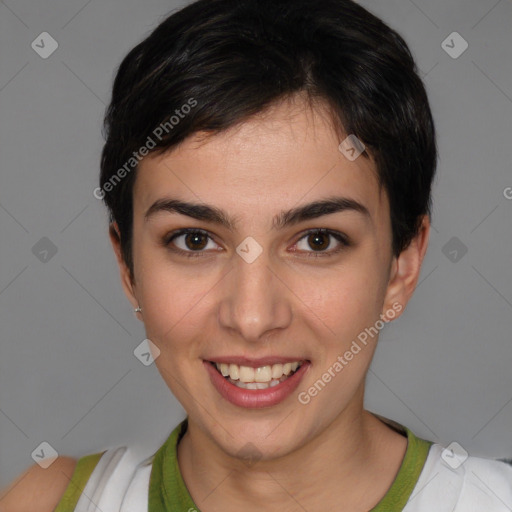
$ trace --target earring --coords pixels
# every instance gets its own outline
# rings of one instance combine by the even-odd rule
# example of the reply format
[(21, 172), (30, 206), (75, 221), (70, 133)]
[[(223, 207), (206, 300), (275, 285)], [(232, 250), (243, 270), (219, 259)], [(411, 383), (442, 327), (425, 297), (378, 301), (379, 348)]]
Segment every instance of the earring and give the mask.
[(135, 313), (140, 312), (142, 312), (142, 308), (138, 307), (134, 309), (134, 311)]

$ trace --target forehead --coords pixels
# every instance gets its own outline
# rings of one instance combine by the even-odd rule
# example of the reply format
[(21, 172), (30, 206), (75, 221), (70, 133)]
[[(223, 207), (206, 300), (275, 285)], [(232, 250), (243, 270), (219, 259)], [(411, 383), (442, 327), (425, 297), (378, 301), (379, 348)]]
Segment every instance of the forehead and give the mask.
[(174, 149), (161, 155), (150, 154), (140, 163), (134, 188), (134, 209), (136, 214), (144, 212), (156, 201), (166, 196), (216, 205), (231, 212), (240, 220), (253, 217), (255, 212), (260, 216), (267, 211), (271, 215), (279, 211), (332, 195), (341, 195), (364, 204), (373, 218), (379, 217), (388, 206), (385, 195), (379, 188), (376, 167), (373, 160), (362, 155), (352, 162), (338, 148), (345, 136), (337, 133), (329, 116), (323, 108), (311, 108), (302, 102), (286, 101), (223, 132), (211, 134), (201, 132), (193, 134)]

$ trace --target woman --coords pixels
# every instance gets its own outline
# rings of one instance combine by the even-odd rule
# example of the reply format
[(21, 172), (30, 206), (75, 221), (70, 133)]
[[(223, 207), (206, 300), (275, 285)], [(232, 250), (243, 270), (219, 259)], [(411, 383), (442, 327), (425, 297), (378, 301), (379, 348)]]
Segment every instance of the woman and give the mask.
[(431, 190), (437, 159), (435, 131), (427, 96), (404, 39), (363, 8), (348, 0), (199, 0), (169, 17), (127, 55), (118, 70), (106, 119), (107, 140), (102, 155), (100, 183), (94, 194), (103, 198), (111, 214), (110, 236), (126, 294), (146, 330), (148, 348), (161, 374), (188, 414), (155, 454), (140, 454), (130, 447), (120, 447), (78, 459), (60, 458), (46, 470), (35, 470), (6, 499), (6, 512), (21, 510), (184, 511), (278, 510), (415, 511), (503, 511), (512, 508), (512, 468), (503, 462), (469, 457), (456, 446), (446, 448), (418, 437), (406, 427), (363, 409), (365, 380), (381, 328), (402, 314), (416, 286), (429, 239)]

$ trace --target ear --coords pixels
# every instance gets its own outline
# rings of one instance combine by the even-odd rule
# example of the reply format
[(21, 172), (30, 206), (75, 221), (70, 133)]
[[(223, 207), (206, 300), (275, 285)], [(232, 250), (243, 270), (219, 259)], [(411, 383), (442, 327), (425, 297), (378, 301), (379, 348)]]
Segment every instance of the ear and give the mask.
[(430, 220), (427, 214), (422, 219), (421, 225), (418, 233), (406, 249), (403, 250), (398, 257), (393, 257), (388, 285), (384, 302), (383, 314), (390, 309), (400, 313), (392, 318), (398, 317), (405, 308), (415, 289), (420, 275), (421, 267), (428, 245), (430, 230)]
[(109, 235), (117, 261), (120, 272), (121, 282), (126, 295), (134, 309), (139, 306), (139, 302), (136, 297), (135, 283), (134, 282), (129, 269), (122, 255), (121, 246), (121, 238), (119, 229), (117, 223), (114, 222), (109, 225)]

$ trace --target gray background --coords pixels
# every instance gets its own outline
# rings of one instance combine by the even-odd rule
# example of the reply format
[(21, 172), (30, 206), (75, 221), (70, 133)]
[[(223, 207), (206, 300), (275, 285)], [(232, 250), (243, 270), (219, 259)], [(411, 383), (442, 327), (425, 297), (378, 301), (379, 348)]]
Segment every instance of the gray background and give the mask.
[[(107, 237), (107, 218), (101, 202), (94, 198), (102, 140), (100, 128), (115, 69), (124, 55), (179, 4), (162, 0), (127, 1), (71, 0), (6, 0), (0, 3), (0, 330), (0, 487), (33, 463), (31, 453), (44, 440), (60, 453), (77, 457), (125, 443), (142, 443), (156, 450), (184, 414), (153, 366), (145, 366), (132, 354), (145, 335), (122, 292), (115, 261)], [(512, 456), (512, 348), (511, 344), (512, 310), (512, 199), (512, 157), (512, 4), (510, 0), (367, 0), (360, 2), (399, 31), (409, 43), (427, 85), (439, 134), (440, 164), (434, 195), (434, 227), (419, 286), (403, 317), (384, 329), (368, 379), (367, 408), (403, 423), (422, 437), (446, 444), (456, 440), (473, 455)], [(42, 59), (30, 46), (46, 30), (60, 45), (48, 59)], [(455, 30), (469, 43), (469, 48), (455, 60), (442, 47), (442, 42)], [(51, 247), (46, 236), (58, 251), (43, 253)]]

